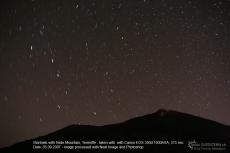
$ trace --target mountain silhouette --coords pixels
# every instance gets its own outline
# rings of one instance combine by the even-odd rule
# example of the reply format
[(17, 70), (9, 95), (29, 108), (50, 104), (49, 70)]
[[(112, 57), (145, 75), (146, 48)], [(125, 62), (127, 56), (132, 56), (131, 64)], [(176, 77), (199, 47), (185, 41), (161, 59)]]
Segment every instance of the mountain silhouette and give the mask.
[[(161, 109), (152, 114), (134, 118), (121, 123), (101, 126), (79, 125), (71, 125), (47, 135), (36, 138), (15, 144), (11, 146), (0, 149), (3, 151), (16, 152), (20, 151), (37, 152), (155, 152), (159, 153), (172, 152), (207, 152), (208, 150), (220, 152), (230, 152), (229, 146), (230, 144), (230, 127), (219, 123), (191, 115), (174, 111), (169, 111)], [(72, 148), (76, 146), (84, 148)], [(39, 146), (44, 147), (44, 148), (35, 148)], [(53, 148), (46, 148), (48, 145)], [(101, 149), (106, 146), (108, 148)], [(52, 144), (45, 144), (49, 142)], [(92, 147), (90, 149), (86, 147)]]

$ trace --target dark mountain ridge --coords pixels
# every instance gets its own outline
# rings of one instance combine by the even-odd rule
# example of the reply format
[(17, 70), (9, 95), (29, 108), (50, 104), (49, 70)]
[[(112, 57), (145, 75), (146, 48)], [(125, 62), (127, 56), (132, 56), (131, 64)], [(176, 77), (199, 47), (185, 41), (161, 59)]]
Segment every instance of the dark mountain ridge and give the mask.
[[(209, 146), (205, 148), (208, 149), (216, 149), (215, 146), (220, 145), (224, 145), (217, 147), (218, 152), (229, 152), (230, 138), (230, 127), (216, 122), (191, 115), (174, 111), (167, 111), (162, 109), (155, 113), (139, 117), (134, 118), (121, 123), (114, 124), (101, 126), (79, 125), (71, 125), (57, 131), (44, 136), (39, 137), (34, 139), (25, 141), (2, 149), (4, 151), (17, 151), (19, 150), (33, 152), (67, 152), (65, 151), (78, 152), (78, 149), (67, 150), (63, 148), (58, 149), (37, 149), (39, 150), (33, 149), (33, 141), (80, 141), (96, 141), (99, 146), (98, 141), (117, 141), (130, 141), (134, 142), (138, 141), (142, 141), (145, 143), (142, 145), (145, 149), (125, 149), (121, 150), (117, 149), (88, 149), (80, 150), (82, 152), (93, 152), (97, 151), (104, 152), (128, 152), (132, 151), (143, 152), (151, 152), (155, 151), (160, 152), (181, 152), (194, 151), (194, 148), (190, 149), (189, 144), (191, 142), (196, 142), (196, 144), (207, 143), (212, 143), (211, 145), (215, 145), (213, 143), (218, 143), (214, 146)], [(154, 144), (144, 144), (148, 141), (152, 142)], [(208, 151), (203, 149), (199, 150), (204, 152)], [(157, 143), (167, 143), (165, 144), (159, 144)], [(137, 144), (133, 146), (139, 146)], [(171, 144), (173, 143), (178, 143), (176, 144)], [(179, 143), (184, 143), (182, 144), (177, 144)], [(114, 146), (115, 144), (111, 145)]]

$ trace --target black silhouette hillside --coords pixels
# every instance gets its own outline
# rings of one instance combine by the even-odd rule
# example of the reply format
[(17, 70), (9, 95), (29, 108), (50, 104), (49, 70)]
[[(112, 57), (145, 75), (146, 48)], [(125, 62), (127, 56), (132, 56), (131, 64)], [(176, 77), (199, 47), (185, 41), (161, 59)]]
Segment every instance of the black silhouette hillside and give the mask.
[[(230, 137), (230, 127), (219, 123), (194, 116), (173, 111), (160, 110), (155, 113), (131, 119), (122, 123), (102, 126), (76, 125), (72, 125), (47, 135), (30, 140), (25, 141), (2, 149), (2, 151), (18, 152), (20, 149), (24, 152), (156, 152), (160, 153), (169, 152), (198, 152), (194, 149), (200, 149), (199, 152), (207, 152), (207, 149), (212, 149), (212, 151), (223, 152), (229, 153)], [(81, 145), (77, 144), (74, 145), (62, 144), (60, 149), (33, 149), (34, 141), (46, 142), (53, 141), (71, 142), (75, 141), (81, 142)], [(78, 149), (62, 148), (65, 146), (84, 146), (81, 141), (85, 141), (89, 142), (94, 141), (98, 144), (91, 144), (91, 147), (96, 145), (100, 146), (99, 141), (110, 142), (115, 141), (116, 143), (123, 140), (122, 144), (111, 144), (109, 149), (82, 149), (76, 148)], [(145, 144), (127, 144), (128, 142), (144, 141)], [(113, 146), (122, 146), (127, 148), (117, 149)], [(108, 147), (109, 144), (103, 144)], [(144, 147), (141, 150), (140, 146)], [(202, 147), (198, 145), (203, 145), (203, 149)], [(41, 143), (40, 146), (44, 146)], [(90, 146), (88, 143), (86, 146)], [(54, 148), (54, 145), (50, 146)], [(180, 144), (173, 144), (178, 143)]]

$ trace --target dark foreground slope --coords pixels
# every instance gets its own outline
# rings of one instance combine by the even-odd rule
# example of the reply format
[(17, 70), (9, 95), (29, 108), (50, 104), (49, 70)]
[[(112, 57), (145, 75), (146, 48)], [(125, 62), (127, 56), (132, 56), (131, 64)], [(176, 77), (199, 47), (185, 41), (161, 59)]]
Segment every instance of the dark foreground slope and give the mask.
[(230, 152), (229, 146), (230, 144), (230, 127), (211, 121), (187, 114), (171, 111), (160, 110), (156, 113), (132, 119), (122, 123), (110, 125), (100, 126), (76, 125), (72, 125), (47, 135), (13, 145), (7, 148), (2, 149), (1, 151), (12, 152), (18, 152), (22, 150), (24, 152), (155, 152), (159, 153), (168, 152), (225, 152)]

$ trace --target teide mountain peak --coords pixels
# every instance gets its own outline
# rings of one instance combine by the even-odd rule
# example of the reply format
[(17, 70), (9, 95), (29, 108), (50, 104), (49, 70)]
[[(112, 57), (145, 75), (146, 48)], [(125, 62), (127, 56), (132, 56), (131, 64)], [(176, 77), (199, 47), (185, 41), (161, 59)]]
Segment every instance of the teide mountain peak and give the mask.
[(169, 111), (161, 109), (154, 113), (140, 117), (137, 117), (121, 123), (101, 126), (77, 125), (72, 125), (47, 135), (19, 143), (3, 149), (5, 151), (20, 151), (18, 150), (33, 152), (101, 152), (156, 152), (160, 153), (169, 152), (197, 152), (195, 151), (204, 152), (210, 151), (226, 152), (226, 153), (230, 151), (229, 147), (230, 143), (230, 127), (216, 122), (191, 115), (174, 111)]

